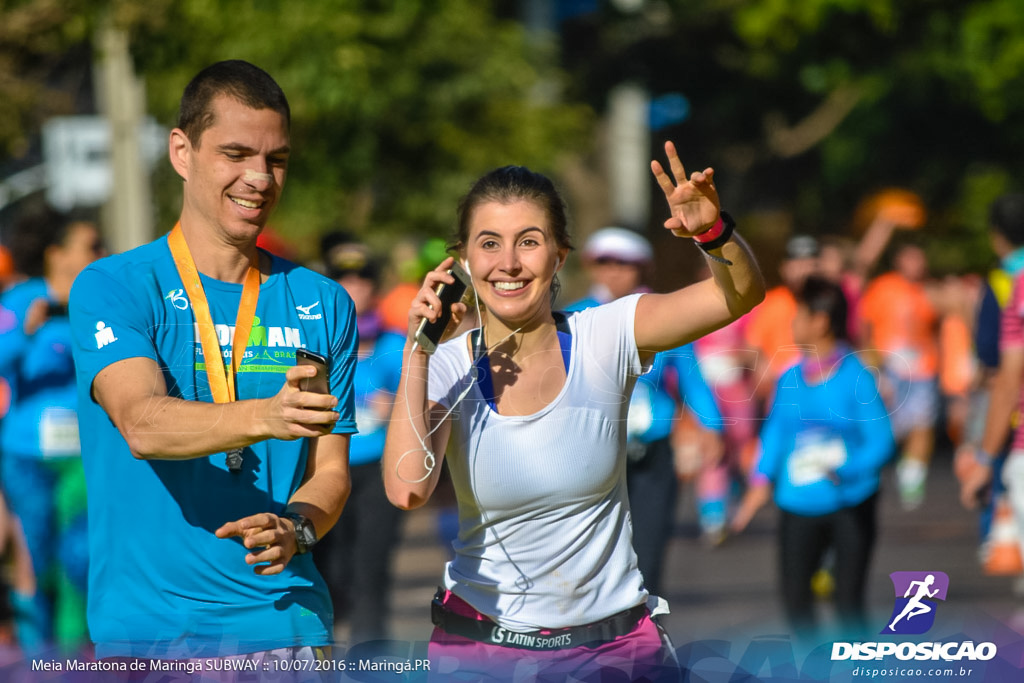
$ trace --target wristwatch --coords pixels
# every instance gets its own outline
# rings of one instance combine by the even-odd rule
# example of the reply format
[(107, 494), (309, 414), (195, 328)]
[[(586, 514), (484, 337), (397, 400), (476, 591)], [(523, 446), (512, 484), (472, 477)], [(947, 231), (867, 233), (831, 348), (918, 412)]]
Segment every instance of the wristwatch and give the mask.
[(286, 512), (282, 516), (293, 521), (295, 533), (295, 540), (297, 548), (297, 554), (305, 554), (316, 544), (318, 540), (315, 529), (311, 521), (301, 514), (290, 512)]

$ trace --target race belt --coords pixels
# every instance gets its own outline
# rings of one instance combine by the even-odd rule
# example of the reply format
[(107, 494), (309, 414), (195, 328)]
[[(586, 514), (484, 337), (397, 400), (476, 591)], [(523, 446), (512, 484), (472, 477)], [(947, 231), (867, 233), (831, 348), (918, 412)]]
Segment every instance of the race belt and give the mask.
[(489, 619), (480, 620), (457, 614), (447, 609), (441, 601), (443, 591), (439, 590), (431, 604), (431, 616), (433, 624), (447, 633), (467, 638), (478, 642), (505, 647), (539, 651), (568, 649), (583, 646), (592, 646), (610, 641), (633, 631), (641, 619), (649, 613), (644, 603), (597, 622), (579, 626), (523, 632), (513, 631), (504, 628)]

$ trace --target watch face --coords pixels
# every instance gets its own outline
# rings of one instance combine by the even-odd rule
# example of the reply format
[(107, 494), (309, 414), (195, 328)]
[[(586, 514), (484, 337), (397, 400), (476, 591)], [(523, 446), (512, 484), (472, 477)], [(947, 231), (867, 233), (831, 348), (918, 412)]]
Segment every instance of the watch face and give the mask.
[(294, 525), (297, 550), (298, 554), (305, 554), (317, 541), (316, 534), (311, 522), (301, 515), (290, 515)]

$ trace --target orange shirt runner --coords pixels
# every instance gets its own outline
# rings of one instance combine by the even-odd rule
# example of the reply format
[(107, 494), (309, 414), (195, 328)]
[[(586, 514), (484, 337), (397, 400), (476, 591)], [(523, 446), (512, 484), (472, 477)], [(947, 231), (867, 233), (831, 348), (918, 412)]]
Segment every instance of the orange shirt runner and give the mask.
[(912, 380), (927, 380), (935, 378), (938, 370), (937, 313), (930, 301), (923, 286), (892, 272), (880, 276), (870, 283), (860, 303), (860, 318), (868, 326), (863, 341), (865, 347), (882, 355), (883, 364), (898, 376)]
[(746, 333), (747, 344), (756, 349), (768, 368), (761, 377), (756, 378), (761, 392), (770, 392), (774, 390), (774, 384), (784, 371), (799, 361), (801, 357), (800, 349), (794, 342), (792, 330), (792, 322), (796, 314), (797, 306), (795, 297), (786, 286), (780, 285), (768, 291), (763, 302), (750, 313)]

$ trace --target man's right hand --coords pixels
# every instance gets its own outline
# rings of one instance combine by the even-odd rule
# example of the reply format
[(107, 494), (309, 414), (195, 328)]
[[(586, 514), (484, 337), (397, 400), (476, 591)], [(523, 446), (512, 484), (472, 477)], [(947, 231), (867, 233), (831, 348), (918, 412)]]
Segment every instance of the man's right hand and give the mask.
[(316, 373), (316, 367), (305, 365), (297, 365), (288, 369), (285, 378), (285, 382), (278, 394), (264, 401), (262, 413), (259, 417), (266, 426), (268, 437), (286, 440), (292, 440), (305, 437), (316, 437), (331, 433), (340, 415), (334, 409), (339, 401), (334, 395), (302, 391), (300, 385), (303, 380), (313, 377)]
[(93, 382), (93, 392), (96, 399), (125, 439), (133, 456), (140, 459), (178, 460), (205, 456), (230, 449), (242, 447), (271, 438), (290, 440), (329, 434), (340, 416), (334, 411), (338, 400), (332, 395), (301, 391), (299, 383), (316, 373), (314, 366), (293, 366), (286, 372), (284, 385), (274, 397), (217, 404), (204, 401), (187, 400), (168, 396), (164, 375), (154, 360), (143, 357), (134, 357), (112, 363), (98, 373)]

